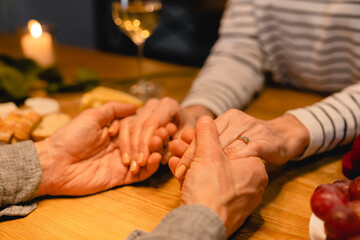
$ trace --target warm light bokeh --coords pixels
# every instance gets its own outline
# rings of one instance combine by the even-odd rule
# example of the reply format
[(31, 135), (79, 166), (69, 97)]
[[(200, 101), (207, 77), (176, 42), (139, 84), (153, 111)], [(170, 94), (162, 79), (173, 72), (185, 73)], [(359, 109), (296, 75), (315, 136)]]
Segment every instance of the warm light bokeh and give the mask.
[(35, 20), (30, 20), (28, 23), (28, 29), (31, 35), (35, 38), (39, 38), (42, 34), (42, 28), (39, 22)]
[(31, 59), (35, 60), (38, 64), (45, 67), (50, 66), (54, 64), (55, 60), (53, 45), (53, 40), (51, 35), (48, 31), (43, 31), (41, 24), (35, 20), (30, 20), (27, 25), (28, 29), (28, 32), (24, 33), (21, 37), (20, 41), (24, 56)]

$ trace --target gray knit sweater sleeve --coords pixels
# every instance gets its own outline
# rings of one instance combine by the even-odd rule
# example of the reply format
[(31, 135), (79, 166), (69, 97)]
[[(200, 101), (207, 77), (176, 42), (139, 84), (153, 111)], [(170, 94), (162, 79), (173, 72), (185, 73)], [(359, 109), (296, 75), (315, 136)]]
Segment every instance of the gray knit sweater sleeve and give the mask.
[(163, 219), (159, 224), (152, 232), (148, 233), (139, 230), (135, 230), (127, 239), (128, 240), (184, 240), (182, 239), (191, 240), (221, 240), (226, 239), (226, 231), (223, 223), (219, 216), (214, 211), (203, 205), (186, 205), (173, 210), (167, 215)]
[(36, 208), (36, 203), (30, 201), (35, 198), (41, 182), (41, 167), (36, 150), (33, 143), (30, 140), (15, 144), (0, 146), (0, 217), (5, 216), (26, 216)]

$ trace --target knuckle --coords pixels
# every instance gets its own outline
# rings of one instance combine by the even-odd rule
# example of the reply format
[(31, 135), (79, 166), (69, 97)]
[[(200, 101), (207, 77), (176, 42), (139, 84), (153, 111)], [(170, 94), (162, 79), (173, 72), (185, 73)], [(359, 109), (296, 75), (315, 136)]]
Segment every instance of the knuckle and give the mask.
[(152, 98), (150, 99), (146, 102), (146, 105), (154, 105), (159, 103), (161, 101), (155, 98)]
[(137, 125), (133, 125), (131, 126), (130, 127), (130, 134), (132, 135), (138, 131), (138, 129)]
[(176, 100), (172, 98), (168, 97), (164, 97), (162, 100), (164, 104), (174, 106), (178, 106), (178, 104)]
[(166, 103), (170, 103), (174, 101), (172, 98), (168, 97), (164, 97), (163, 99), (162, 97), (162, 101)]
[(230, 109), (225, 113), (226, 115), (233, 116), (233, 115), (236, 116), (241, 115), (241, 111), (237, 109), (232, 108)]
[(226, 114), (231, 115), (237, 113), (237, 110), (233, 108), (232, 108), (228, 110), (227, 109)]
[(264, 164), (259, 164), (259, 165), (256, 172), (257, 174), (255, 175), (259, 176), (260, 181), (261, 185), (267, 185), (269, 179)]
[(143, 127), (146, 128), (154, 126), (158, 126), (158, 122), (157, 119), (156, 119), (152, 117), (151, 117), (146, 120), (145, 121), (143, 124)]
[(258, 161), (254, 161), (252, 165), (254, 166), (252, 166), (254, 177), (255, 175), (258, 180), (258, 185), (262, 187), (264, 187), (268, 184), (269, 178), (264, 164), (263, 164), (261, 159), (258, 159)]

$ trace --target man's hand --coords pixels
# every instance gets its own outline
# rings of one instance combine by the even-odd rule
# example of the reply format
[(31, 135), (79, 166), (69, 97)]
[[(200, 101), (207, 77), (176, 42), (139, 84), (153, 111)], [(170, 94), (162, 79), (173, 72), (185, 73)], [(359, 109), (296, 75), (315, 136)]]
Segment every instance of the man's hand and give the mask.
[(130, 173), (128, 167), (123, 164), (120, 153), (118, 137), (114, 137), (109, 132), (108, 126), (114, 121), (135, 113), (136, 109), (136, 105), (125, 104), (114, 102), (110, 102), (97, 108), (89, 109), (83, 112), (67, 124), (59, 129), (48, 138), (43, 141), (35, 143), (43, 171), (42, 174), (42, 180), (38, 196), (45, 195), (86, 195), (109, 189), (116, 186), (122, 185), (144, 180), (153, 174), (158, 168), (159, 162), (153, 161), (149, 161), (146, 167), (141, 169), (139, 173), (135, 175)]
[[(224, 223), (227, 230), (227, 235), (230, 236), (235, 230), (241, 226), (246, 219), (260, 202), (268, 180), (264, 165), (259, 157), (239, 158), (235, 156), (227, 157), (221, 147), (217, 128), (214, 122), (209, 116), (200, 118), (195, 131), (195, 138), (190, 145), (181, 159), (175, 156), (170, 159), (169, 164), (170, 168), (176, 177), (182, 163), (186, 165), (187, 171), (180, 179), (181, 185), (181, 204), (202, 204), (212, 209), (219, 214)], [(237, 141), (234, 144), (246, 145), (241, 141)]]

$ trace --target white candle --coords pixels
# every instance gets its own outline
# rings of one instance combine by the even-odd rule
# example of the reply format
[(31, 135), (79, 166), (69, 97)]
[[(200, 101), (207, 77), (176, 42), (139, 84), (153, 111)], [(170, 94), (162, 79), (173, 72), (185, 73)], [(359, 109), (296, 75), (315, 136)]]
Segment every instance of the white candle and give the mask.
[(43, 32), (40, 23), (35, 20), (30, 20), (28, 24), (29, 33), (26, 34), (21, 37), (21, 45), (25, 56), (33, 59), (41, 65), (44, 66), (49, 66), (53, 64), (55, 60), (53, 48), (53, 43), (52, 36), (47, 32)]

